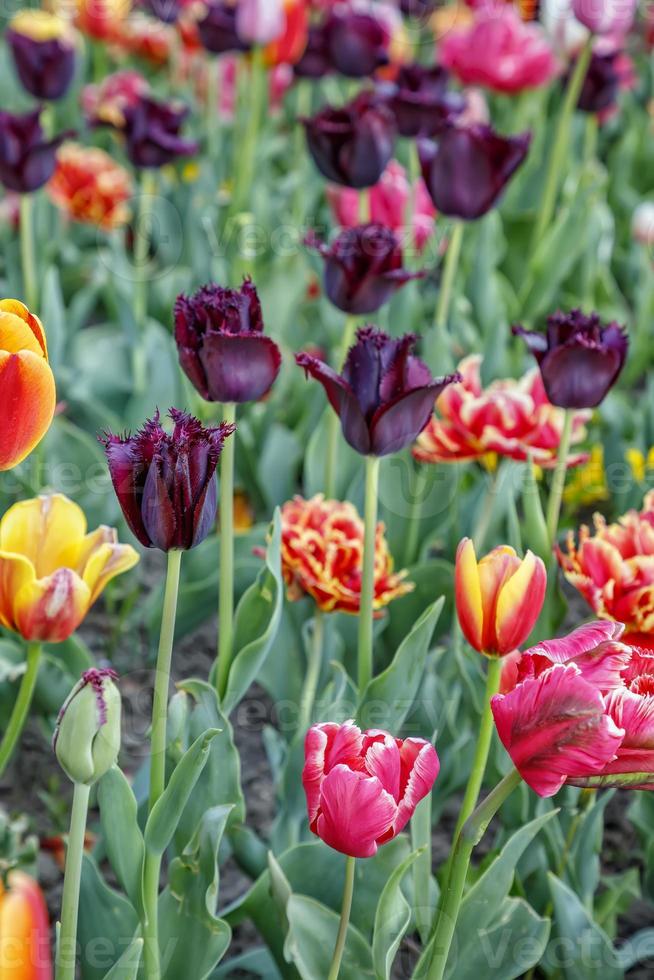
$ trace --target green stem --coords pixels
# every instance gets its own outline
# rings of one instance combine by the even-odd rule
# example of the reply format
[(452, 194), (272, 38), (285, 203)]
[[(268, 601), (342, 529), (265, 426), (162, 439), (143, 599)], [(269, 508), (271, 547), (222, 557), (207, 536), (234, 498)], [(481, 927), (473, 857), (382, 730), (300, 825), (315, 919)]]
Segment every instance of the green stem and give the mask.
[[(335, 498), (337, 487), (337, 468), (340, 422), (339, 416), (328, 407), (327, 447), (325, 461), (325, 495), (327, 499)], [(356, 316), (348, 315), (346, 319), (336, 370), (339, 371), (343, 365), (353, 341), (357, 322)]]
[[(233, 650), (234, 556), (234, 503), (235, 439), (233, 435), (225, 441), (220, 462), (220, 561), (218, 654), (216, 673), (216, 684), (220, 700), (226, 694)], [(234, 425), (236, 417), (236, 406), (233, 402), (223, 405), (224, 422)]]
[(56, 955), (56, 980), (74, 980), (75, 975), (77, 946), (77, 928), (81, 874), (84, 850), (86, 826), (90, 792), (90, 785), (75, 783), (67, 848), (62, 905), (61, 924)]
[(494, 472), (490, 474), (489, 484), (484, 499), (482, 510), (473, 532), (472, 536), (476, 551), (480, 553), (483, 549), (488, 532), (490, 528), (495, 506), (495, 496), (497, 492), (499, 481), (500, 465), (499, 462)]
[(20, 236), (21, 264), (23, 280), (24, 298), (25, 303), (32, 312), (37, 313), (39, 300), (38, 287), (38, 278), (36, 268), (36, 257), (34, 239), (34, 222), (33, 199), (32, 195), (24, 193), (20, 197)]
[(454, 840), (456, 841), (466, 821), (476, 807), (485, 774), (492, 737), (493, 729), (493, 720), (490, 702), (492, 697), (496, 695), (499, 689), (502, 669), (502, 662), (500, 657), (487, 658), (487, 674), (485, 695), (479, 731), (473, 763), (458, 818), (454, 834)]
[(553, 547), (556, 540), (567, 470), (567, 461), (571, 443), (574, 418), (574, 411), (567, 409), (565, 413), (556, 466), (553, 475), (547, 511), (547, 529), (550, 543)]
[(375, 553), (380, 458), (368, 455), (365, 465), (364, 545), (359, 617), (358, 640), (358, 683), (361, 696), (373, 675), (373, 628)]
[(146, 389), (145, 329), (147, 321), (148, 303), (148, 279), (149, 253), (151, 241), (151, 216), (153, 212), (153, 204), (152, 199), (156, 193), (156, 171), (152, 169), (144, 169), (141, 175), (137, 221), (134, 228), (134, 243), (133, 260), (134, 276), (133, 309), (136, 335), (133, 339), (133, 361), (134, 387), (136, 392), (143, 393)]
[(27, 667), (22, 677), (18, 693), (7, 728), (0, 744), (0, 775), (1, 777), (12, 755), (23, 730), (30, 708), (33, 696), (41, 658), (41, 645), (38, 641), (28, 644), (26, 659)]
[(144, 865), (143, 880), (144, 919), (142, 925), (144, 944), (143, 952), (144, 958), (144, 971), (146, 980), (160, 980), (161, 974), (158, 927), (158, 906), (159, 884), (161, 865), (161, 855), (146, 850)]
[(306, 675), (301, 698), (299, 714), (298, 732), (303, 735), (310, 726), (313, 708), (322, 666), (324, 642), (324, 616), (321, 610), (316, 607), (313, 623), (312, 635), (308, 653)]
[(452, 231), (446, 254), (435, 320), (436, 331), (440, 333), (444, 332), (447, 326), (455, 281), (459, 262), (464, 230), (464, 221), (456, 221), (453, 225)]
[(428, 479), (424, 467), (414, 461), (409, 471), (411, 490), (411, 505), (407, 525), (404, 566), (409, 567), (417, 558), (419, 547), (419, 534), (425, 497), (425, 491)]
[(255, 160), (259, 133), (264, 114), (267, 90), (267, 72), (262, 47), (254, 47), (251, 58), (252, 74), (250, 89), (247, 93), (247, 120), (241, 141), (236, 141), (238, 155), (235, 172), (237, 176), (233, 204), (233, 211), (242, 210), (246, 203), (251, 187), (254, 174)]
[(519, 773), (514, 769), (503, 779), (470, 816), (464, 825), (456, 841), (453, 856), (438, 918), (433, 943), (433, 955), (426, 980), (442, 980), (444, 975), (455, 929), (473, 849), (481, 839), (493, 817), (508, 797), (519, 784), (521, 780)]
[(551, 155), (545, 179), (544, 190), (540, 208), (534, 228), (532, 243), (532, 253), (536, 249), (549, 226), (553, 217), (561, 179), (565, 169), (565, 162), (569, 141), (572, 118), (578, 102), (591, 59), (593, 42), (592, 34), (586, 41), (577, 58), (572, 75), (569, 80), (558, 121)]
[(340, 921), (336, 944), (327, 980), (338, 980), (339, 973), (345, 946), (351, 910), (354, 885), (355, 865), (356, 859), (352, 857), (347, 857), (345, 869), (345, 880)]
[(217, 57), (207, 56), (207, 84), (206, 107), (206, 134), (209, 159), (213, 164), (218, 159), (219, 151), (219, 138), (220, 132), (218, 108), (219, 68), (219, 62)]
[(432, 863), (432, 794), (430, 793), (418, 804), (411, 821), (411, 840), (413, 850), (424, 849), (415, 862), (413, 872), (415, 902), (414, 908), (417, 930), (424, 945), (428, 942), (433, 912), (430, 906), (430, 890)]

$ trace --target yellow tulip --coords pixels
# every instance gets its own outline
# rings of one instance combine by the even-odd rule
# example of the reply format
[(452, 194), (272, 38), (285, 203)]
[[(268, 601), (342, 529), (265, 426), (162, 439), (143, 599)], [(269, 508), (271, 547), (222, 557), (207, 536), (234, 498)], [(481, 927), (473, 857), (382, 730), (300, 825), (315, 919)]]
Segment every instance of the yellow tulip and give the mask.
[(8, 510), (0, 521), (0, 625), (20, 634), (27, 641), (62, 642), (76, 630), (108, 582), (137, 563), (140, 557), (131, 546), (118, 544), (116, 530), (103, 526), (88, 534), (85, 515), (79, 506), (61, 494), (51, 494), (17, 503)]

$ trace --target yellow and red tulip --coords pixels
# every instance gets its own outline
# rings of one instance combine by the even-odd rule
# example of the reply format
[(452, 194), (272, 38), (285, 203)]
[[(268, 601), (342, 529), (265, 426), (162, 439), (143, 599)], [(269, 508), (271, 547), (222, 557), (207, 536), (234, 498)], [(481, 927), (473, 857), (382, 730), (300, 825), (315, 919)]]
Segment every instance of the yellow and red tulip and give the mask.
[(27, 641), (62, 642), (75, 631), (110, 580), (134, 566), (140, 560), (132, 546), (118, 544), (116, 531), (104, 525), (87, 535), (87, 521), (81, 508), (63, 495), (55, 493), (20, 502), (10, 508), (0, 521), (0, 625), (19, 634)]
[(47, 909), (43, 895), (36, 881), (21, 871), (14, 870), (8, 876), (6, 889), (0, 878), (0, 980), (52, 980), (53, 975), (49, 941), (49, 925)]
[(6, 299), (0, 301), (0, 471), (12, 468), (26, 458), (47, 432), (54, 414), (56, 401), (54, 376), (48, 362), (47, 345), (44, 329), (39, 319), (17, 300)]
[(455, 576), (455, 593), (457, 612), (462, 631), (472, 647), (479, 652), (491, 656), (501, 656), (512, 652), (526, 640), (536, 623), (544, 601), (547, 583), (545, 564), (529, 550), (521, 560), (512, 547), (499, 546), (478, 561), (472, 540), (464, 538), (457, 549)]
[(108, 230), (123, 226), (130, 220), (130, 210), (127, 203), (134, 193), (130, 174), (101, 148), (87, 147), (69, 141), (58, 150), (56, 170), (47, 187), (49, 197), (70, 219)]

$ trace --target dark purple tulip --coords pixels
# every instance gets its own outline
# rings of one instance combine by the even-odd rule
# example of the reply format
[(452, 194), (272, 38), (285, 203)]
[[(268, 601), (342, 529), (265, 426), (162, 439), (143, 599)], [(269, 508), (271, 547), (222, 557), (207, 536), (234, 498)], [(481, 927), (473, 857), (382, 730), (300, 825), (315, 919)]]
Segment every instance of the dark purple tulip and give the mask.
[(156, 100), (148, 95), (142, 95), (135, 102), (124, 109), (124, 124), (120, 127), (125, 137), (127, 154), (131, 162), (138, 168), (158, 168), (174, 162), (178, 157), (192, 155), (197, 152), (199, 146), (196, 142), (183, 139), (180, 135), (180, 129), (189, 111), (188, 107)]
[(351, 102), (340, 108), (326, 106), (314, 117), (303, 120), (306, 130), (308, 146), (313, 159), (323, 176), (334, 183), (358, 189), (368, 188), (377, 183), (392, 157), (396, 132), (394, 117), (389, 108), (381, 103), (370, 92), (363, 92)]
[(518, 326), (513, 328), (514, 335), (522, 336), (538, 362), (548, 398), (556, 406), (567, 409), (589, 409), (597, 407), (617, 380), (625, 362), (628, 350), (628, 339), (622, 327), (616, 321), (602, 326), (599, 316), (594, 313), (588, 316), (576, 309), (567, 314), (558, 312), (548, 318), (546, 333), (529, 332)]
[(314, 25), (309, 28), (306, 48), (301, 58), (294, 66), (295, 77), (317, 79), (324, 77), (332, 71), (332, 65), (330, 61), (326, 36), (322, 25)]
[(496, 204), (508, 181), (525, 159), (531, 142), (530, 132), (508, 137), (501, 136), (488, 125), (472, 124), (466, 126), (448, 125), (435, 141), (420, 139), (418, 146), (423, 177), (436, 208), (443, 214), (465, 220), (474, 220), (484, 215)]
[(435, 0), (400, 0), (400, 9), (405, 16), (417, 18), (421, 18), (433, 12), (436, 6)]
[(249, 45), (241, 40), (236, 30), (236, 4), (232, 5), (218, 0), (208, 5), (206, 13), (197, 23), (198, 32), (201, 43), (206, 50), (214, 54), (221, 54), (233, 51), (248, 51)]
[(296, 363), (322, 384), (332, 407), (339, 416), (345, 441), (362, 455), (384, 456), (401, 450), (415, 441), (430, 419), (436, 399), (448, 384), (462, 380), (459, 373), (435, 379), (426, 364), (411, 354), (417, 338), (410, 333), (397, 340), (370, 325), (358, 330), (356, 343), (350, 350), (340, 375), (317, 358), (306, 353), (296, 354)]
[(400, 67), (394, 81), (380, 85), (377, 91), (388, 104), (394, 114), (398, 130), (403, 137), (414, 138), (420, 135), (435, 136), (442, 130), (445, 125), (463, 112), (466, 107), (466, 99), (460, 92), (447, 92), (448, 72), (440, 66), (429, 67), (416, 63)]
[(179, 296), (175, 305), (175, 336), (182, 368), (202, 397), (210, 401), (226, 403), (243, 403), (258, 400), (268, 392), (276, 379), (281, 365), (281, 353), (274, 341), (263, 335), (262, 311), (256, 288), (250, 279), (246, 279), (240, 290), (224, 288), (214, 284), (206, 285), (191, 297)]
[(342, 11), (335, 10), (329, 14), (323, 28), (329, 61), (334, 70), (348, 77), (364, 79), (389, 62), (389, 47), (390, 39), (387, 31), (380, 19), (369, 13), (346, 9)]
[(177, 0), (141, 0), (141, 6), (154, 17), (163, 23), (168, 24), (173, 24), (178, 21), (183, 5)]
[(616, 103), (621, 81), (620, 63), (624, 56), (619, 50), (604, 53), (593, 51), (589, 67), (582, 88), (577, 107), (582, 111), (589, 113), (596, 113), (610, 108)]
[(20, 193), (28, 193), (36, 190), (45, 184), (51, 177), (56, 167), (56, 151), (61, 143), (75, 133), (68, 131), (51, 140), (45, 140), (40, 121), (41, 108), (38, 108), (28, 113), (19, 115), (0, 111), (0, 180), (6, 189)]
[(172, 408), (168, 414), (175, 425), (172, 434), (168, 434), (161, 425), (158, 411), (134, 436), (120, 437), (109, 433), (102, 439), (115, 492), (128, 525), (142, 545), (166, 551), (190, 549), (201, 543), (209, 534), (215, 522), (217, 506), (216, 470), (225, 439), (234, 433), (235, 426), (224, 423), (214, 428), (204, 428), (197, 418)]
[(74, 40), (63, 21), (61, 36), (44, 40), (40, 40), (11, 26), (7, 30), (5, 35), (20, 82), (29, 94), (40, 100), (58, 100), (66, 94), (74, 78), (76, 63), (76, 48)]
[(316, 249), (325, 261), (324, 285), (327, 296), (338, 309), (350, 314), (360, 315), (374, 312), (391, 299), (395, 292), (410, 280), (422, 277), (422, 272), (412, 273), (403, 268), (403, 255), (400, 240), (393, 230), (381, 224), (367, 224), (356, 227), (344, 229), (330, 245), (320, 241), (313, 232), (306, 237), (306, 244), (310, 247)]

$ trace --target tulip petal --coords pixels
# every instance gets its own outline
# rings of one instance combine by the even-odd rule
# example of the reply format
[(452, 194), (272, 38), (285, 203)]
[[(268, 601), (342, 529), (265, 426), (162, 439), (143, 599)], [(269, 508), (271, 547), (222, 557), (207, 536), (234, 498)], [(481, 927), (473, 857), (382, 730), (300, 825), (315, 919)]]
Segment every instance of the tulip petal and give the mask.
[(270, 390), (279, 372), (281, 364), (281, 354), (278, 347), (271, 338), (260, 335), (247, 336), (231, 335), (226, 333), (208, 332), (204, 337), (199, 354), (200, 361), (204, 369), (210, 400), (224, 402), (244, 403), (260, 399)]
[(56, 404), (56, 398), (54, 377), (46, 359), (30, 351), (11, 354), (0, 349), (0, 417), (2, 421), (2, 429), (0, 433), (0, 471), (12, 468), (22, 462), (42, 439), (51, 424)]
[(394, 835), (401, 832), (412, 816), (419, 802), (430, 793), (440, 770), (440, 763), (434, 746), (429, 742), (416, 738), (406, 738), (401, 746), (402, 772), (402, 793), (399, 803), (397, 817), (393, 826)]
[(17, 630), (14, 618), (14, 598), (22, 587), (35, 580), (35, 574), (33, 566), (29, 560), (22, 555), (0, 551), (0, 625), (11, 630)]
[(19, 870), (12, 870), (8, 875), (6, 892), (0, 881), (0, 963), (4, 965), (1, 972), (4, 980), (52, 980), (52, 964), (50, 950), (50, 926), (45, 899), (35, 880)]
[(82, 621), (90, 605), (91, 595), (89, 588), (71, 568), (61, 568), (44, 578), (28, 582), (16, 593), (13, 606), (14, 618), (18, 632), (28, 641), (61, 642), (70, 637)]
[(305, 353), (301, 353), (296, 356), (296, 363), (322, 384), (332, 407), (339, 417), (345, 439), (357, 452), (366, 455), (370, 452), (370, 438), (367, 424), (354, 392), (343, 378), (317, 358)]
[(398, 452), (413, 442), (428, 424), (432, 414), (435, 400), (449, 383), (458, 380), (457, 375), (437, 380), (432, 384), (411, 390), (400, 395), (393, 400), (377, 409), (371, 421), (371, 450), (374, 455), (383, 456)]
[(316, 830), (319, 837), (332, 848), (349, 856), (362, 858), (374, 856), (378, 848), (377, 842), (393, 824), (397, 814), (397, 805), (391, 795), (384, 790), (379, 780), (364, 773), (352, 770), (345, 765), (337, 765), (323, 780), (320, 795), (320, 809)]
[(564, 638), (544, 641), (524, 653), (524, 658), (531, 658), (536, 673), (540, 673), (556, 662), (562, 664), (573, 662), (587, 681), (602, 691), (607, 691), (623, 684), (622, 675), (632, 656), (632, 652), (628, 646), (617, 641), (623, 634), (624, 628), (622, 624), (602, 621), (599, 621), (580, 627)]
[(538, 619), (544, 602), (547, 585), (547, 575), (543, 561), (529, 550), (517, 570), (504, 585), (499, 594), (496, 610), (496, 630), (498, 653), (507, 653), (518, 647), (527, 639)]
[(82, 508), (62, 494), (45, 494), (13, 505), (5, 514), (0, 522), (0, 547), (3, 551), (24, 555), (34, 566), (37, 579), (47, 576), (62, 566), (77, 568), (80, 547), (86, 532), (87, 523)]
[(88, 549), (83, 561), (80, 561), (79, 571), (83, 580), (90, 590), (90, 605), (95, 602), (110, 580), (135, 566), (139, 560), (139, 555), (131, 546), (118, 544), (115, 528), (101, 527), (91, 535), (87, 536), (84, 546)]
[[(27, 324), (37, 341), (42, 354), (47, 360), (47, 345), (45, 332), (42, 324), (40, 320), (36, 315), (31, 313), (25, 304), (15, 299), (2, 299), (0, 302), (0, 313), (7, 313), (19, 318)], [(0, 339), (0, 349), (4, 349), (4, 345)]]
[(314, 725), (308, 731), (305, 738), (305, 763), (302, 776), (303, 784), (307, 798), (310, 826), (314, 829), (313, 824), (318, 812), (320, 787), (325, 776), (334, 766), (348, 763), (352, 764), (359, 759), (363, 740), (361, 730), (349, 720), (342, 725), (331, 723)]
[(399, 798), (401, 769), (401, 761), (400, 752), (396, 740), (390, 736), (385, 735), (382, 741), (374, 741), (365, 753), (365, 762), (366, 768), (370, 774), (378, 778), (382, 786), (397, 802)]
[(526, 679), (508, 694), (498, 695), (490, 701), (499, 737), (525, 782), (541, 797), (553, 796), (569, 778), (577, 778), (598, 773), (615, 757), (625, 734), (607, 714), (603, 696), (583, 678), (575, 666), (556, 665), (535, 678)]
[(474, 650), (481, 652), (482, 646), (484, 615), (481, 588), (478, 567), (474, 545), (471, 539), (465, 537), (458, 546), (455, 567), (455, 583), (456, 605), (459, 622), (465, 637)]
[(22, 351), (29, 351), (44, 359), (44, 348), (42, 339), (36, 331), (30, 320), (11, 312), (0, 310), (0, 350), (16, 354)]

